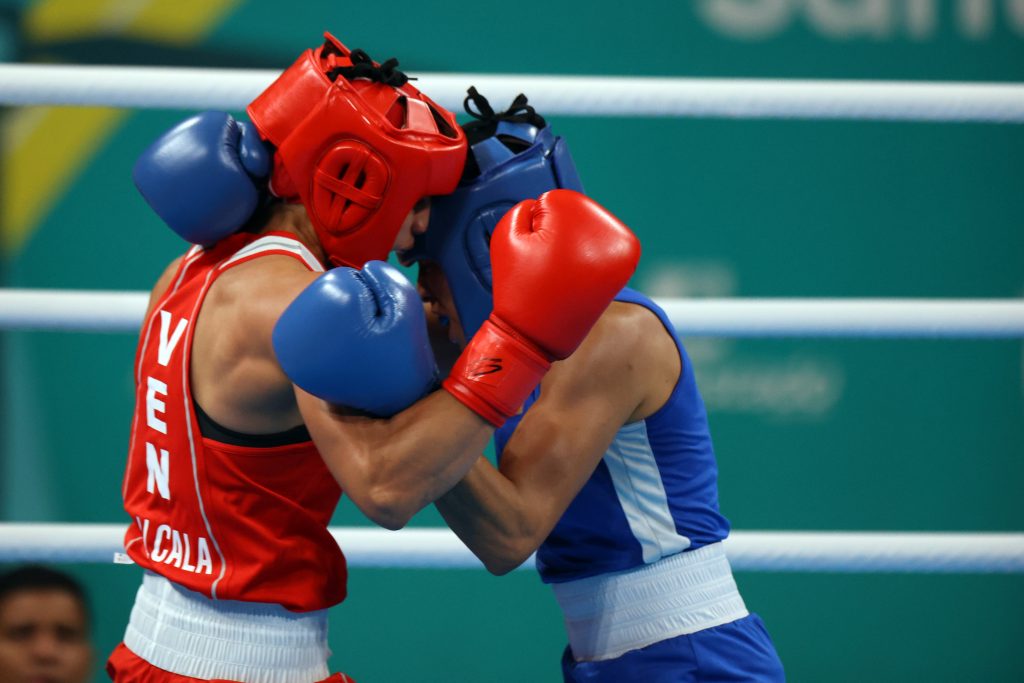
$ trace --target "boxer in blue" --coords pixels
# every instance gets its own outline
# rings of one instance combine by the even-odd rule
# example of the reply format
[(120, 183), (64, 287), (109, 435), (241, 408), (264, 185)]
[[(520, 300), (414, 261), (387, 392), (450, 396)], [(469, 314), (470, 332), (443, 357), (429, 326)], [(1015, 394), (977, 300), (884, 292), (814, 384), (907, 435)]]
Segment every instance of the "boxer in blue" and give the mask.
[[(573, 356), (557, 364), (527, 399), (522, 410), (495, 433), (498, 468), (482, 457), (459, 484), (435, 503), (449, 525), (494, 574), (509, 572), (536, 551), (540, 578), (551, 585), (563, 612), (569, 638), (562, 662), (564, 680), (660, 683), (691, 681), (783, 681), (783, 668), (760, 617), (748, 612), (734, 581), (721, 543), (730, 529), (718, 506), (717, 468), (705, 410), (688, 356), (665, 313), (645, 295), (627, 288), (620, 292)], [(488, 235), (505, 210), (518, 201), (558, 187), (583, 191), (568, 149), (520, 95), (509, 111), (497, 115), (472, 88), (466, 109), (478, 119), (464, 126), (471, 150), (461, 186), (451, 195), (435, 198), (429, 227), (405, 258), (419, 262), (421, 294), (439, 320), (447, 321), (449, 338), (460, 346), (471, 340), (492, 306)]]

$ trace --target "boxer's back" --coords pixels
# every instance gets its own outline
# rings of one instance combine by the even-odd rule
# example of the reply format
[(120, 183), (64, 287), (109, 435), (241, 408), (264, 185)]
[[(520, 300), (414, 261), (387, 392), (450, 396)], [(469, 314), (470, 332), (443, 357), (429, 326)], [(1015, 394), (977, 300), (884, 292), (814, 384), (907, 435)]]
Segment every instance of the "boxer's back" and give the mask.
[[(274, 428), (257, 431), (251, 440), (230, 425), (212, 437), (203, 426), (217, 423), (218, 414), (209, 415), (192, 384), (198, 377), (204, 386), (229, 386), (247, 373), (258, 377), (249, 392), (240, 392), (233, 409), (244, 416), (246, 405), (268, 404), (257, 395), (259, 365), (245, 349), (246, 336), (258, 336), (260, 331), (245, 329), (243, 301), (233, 290), (260, 273), (263, 261), (276, 270), (286, 258), (307, 273), (321, 266), (293, 236), (275, 233), (262, 236), (240, 233), (206, 250), (195, 246), (180, 263), (164, 292), (156, 297), (144, 326), (137, 357), (137, 403), (124, 491), (126, 509), (134, 520), (125, 541), (132, 560), (180, 585), (213, 598), (277, 603), (298, 611), (321, 609), (341, 601), (345, 591), (345, 561), (325, 526), (341, 493), (309, 439), (267, 442)], [(240, 316), (235, 329), (217, 337), (217, 325), (234, 325), (232, 316)], [(196, 344), (201, 318), (208, 342)]]

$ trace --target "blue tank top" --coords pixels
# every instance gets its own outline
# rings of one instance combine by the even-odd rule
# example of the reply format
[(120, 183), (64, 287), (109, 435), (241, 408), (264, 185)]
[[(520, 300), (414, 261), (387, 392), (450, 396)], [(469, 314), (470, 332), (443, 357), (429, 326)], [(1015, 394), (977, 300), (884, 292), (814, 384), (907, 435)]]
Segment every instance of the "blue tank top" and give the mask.
[[(647, 419), (622, 426), (589, 480), (567, 509), (537, 553), (537, 568), (544, 583), (557, 583), (629, 569), (722, 540), (729, 534), (729, 522), (718, 512), (717, 469), (705, 408), (694, 379), (691, 363), (665, 312), (647, 297), (627, 287), (615, 300), (644, 306), (657, 315), (671, 335), (680, 353), (681, 369), (679, 380), (665, 404)], [(507, 421), (494, 435), (498, 458), (525, 412), (539, 397), (539, 387), (528, 399), (521, 414)]]

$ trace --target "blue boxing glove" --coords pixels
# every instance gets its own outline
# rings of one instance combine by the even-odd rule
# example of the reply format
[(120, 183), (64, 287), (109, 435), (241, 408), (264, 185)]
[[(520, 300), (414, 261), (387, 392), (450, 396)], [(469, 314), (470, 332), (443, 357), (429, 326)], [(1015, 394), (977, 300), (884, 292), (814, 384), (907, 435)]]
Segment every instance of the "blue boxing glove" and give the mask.
[(210, 245), (240, 229), (257, 209), (262, 191), (272, 166), (272, 155), (251, 123), (237, 121), (226, 112), (208, 111), (187, 119), (163, 134), (146, 149), (136, 162), (132, 175), (136, 186), (152, 208), (177, 234), (193, 244)]
[(275, 325), (272, 341), (279, 362), (291, 381), (304, 390), (333, 404), (359, 409), (377, 416), (388, 417), (406, 408), (436, 387), (437, 369), (429, 342), (423, 305), (415, 288), (397, 269), (382, 261), (369, 261), (361, 271), (343, 266), (327, 272), (306, 288), (286, 309)]

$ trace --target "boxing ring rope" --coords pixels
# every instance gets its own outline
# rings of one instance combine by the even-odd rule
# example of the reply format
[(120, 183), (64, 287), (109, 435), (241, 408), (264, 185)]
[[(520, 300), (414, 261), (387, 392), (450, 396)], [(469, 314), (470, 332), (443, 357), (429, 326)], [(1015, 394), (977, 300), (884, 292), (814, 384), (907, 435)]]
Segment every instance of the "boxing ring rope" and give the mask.
[[(724, 541), (731, 564), (736, 570), (790, 572), (916, 572), (939, 573), (1024, 573), (1024, 533), (792, 532), (735, 532)], [(334, 527), (331, 532), (344, 550), (350, 566), (364, 568), (479, 569), (483, 566), (449, 529), (419, 528), (393, 532), (374, 528)], [(115, 554), (123, 552), (124, 524), (7, 524), (0, 524), (0, 562), (68, 562), (99, 563), (112, 562)], [(519, 569), (533, 569), (532, 557)]]
[[(475, 85), (494, 102), (510, 101), (520, 91), (528, 94), (531, 102), (547, 115), (623, 116), (683, 116), (749, 118), (844, 119), (958, 122), (1024, 123), (1024, 85), (996, 83), (677, 78), (447, 73), (418, 73), (417, 85), (444, 107), (461, 112), (467, 86)], [(272, 70), (17, 64), (0, 65), (0, 105), (76, 105), (142, 108), (243, 110), (280, 72)]]
[[(847, 337), (995, 338), (1024, 337), (1024, 300), (992, 299), (713, 299), (695, 300), (664, 298), (656, 301), (665, 309), (676, 328), (686, 336), (773, 337), (792, 336)], [(137, 332), (149, 297), (143, 292), (0, 289), (0, 329), (24, 329), (103, 332)]]

